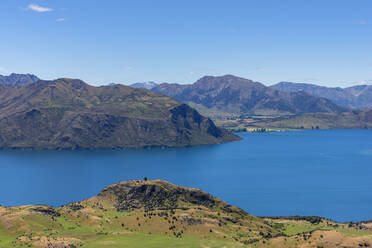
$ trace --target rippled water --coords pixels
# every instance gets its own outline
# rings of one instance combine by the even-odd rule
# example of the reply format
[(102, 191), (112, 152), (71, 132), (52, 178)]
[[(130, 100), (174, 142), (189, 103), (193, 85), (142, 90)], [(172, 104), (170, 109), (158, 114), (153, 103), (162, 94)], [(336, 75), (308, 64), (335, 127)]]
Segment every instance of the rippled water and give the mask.
[(203, 189), (223, 199), (229, 203), (238, 206), (255, 215), (265, 216), (290, 215), (318, 215), (341, 221), (352, 221), (372, 219), (372, 130), (320, 130), (312, 131), (269, 133), (241, 134), (243, 141), (217, 145), (189, 148), (116, 151), (0, 151), (0, 204), (5, 206), (42, 203), (57, 206), (73, 201), (78, 201), (97, 194), (103, 187), (119, 181), (144, 178), (168, 180), (176, 184)]

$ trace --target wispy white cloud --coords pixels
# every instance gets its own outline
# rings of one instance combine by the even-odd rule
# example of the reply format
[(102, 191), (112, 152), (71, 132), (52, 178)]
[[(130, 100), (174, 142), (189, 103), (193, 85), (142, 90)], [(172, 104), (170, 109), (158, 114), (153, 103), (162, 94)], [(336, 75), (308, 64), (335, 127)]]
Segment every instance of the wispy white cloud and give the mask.
[(359, 24), (362, 25), (366, 25), (368, 23), (365, 21), (360, 21)]
[(5, 72), (7, 70), (3, 67), (0, 67), (0, 72)]
[(55, 21), (59, 22), (63, 22), (67, 20), (64, 18), (59, 18)]
[(194, 71), (190, 71), (189, 73), (190, 75), (194, 75), (196, 73)]
[(283, 81), (292, 82), (297, 82), (302, 83), (300, 82), (307, 83), (313, 83), (321, 85), (321, 83), (319, 79), (312, 77), (295, 77), (291, 78), (288, 78)]
[(133, 70), (133, 67), (132, 66), (124, 66), (120, 68), (123, 70), (129, 71)]
[(368, 85), (372, 84), (372, 80), (363, 80), (361, 81), (356, 83), (356, 85)]
[(361, 85), (371, 85), (372, 87), (372, 79), (367, 79), (365, 80), (355, 81), (351, 81), (337, 82), (337, 84), (335, 84), (335, 86), (340, 87), (349, 87)]
[(305, 77), (305, 79), (304, 77), (302, 81), (305, 82), (310, 83), (308, 82), (313, 82), (313, 83), (317, 81), (318, 81), (318, 79), (313, 77)]
[(44, 12), (49, 12), (54, 10), (52, 8), (44, 7), (40, 6), (36, 4), (30, 4), (29, 6), (28, 4), (27, 10), (30, 10), (41, 13)]

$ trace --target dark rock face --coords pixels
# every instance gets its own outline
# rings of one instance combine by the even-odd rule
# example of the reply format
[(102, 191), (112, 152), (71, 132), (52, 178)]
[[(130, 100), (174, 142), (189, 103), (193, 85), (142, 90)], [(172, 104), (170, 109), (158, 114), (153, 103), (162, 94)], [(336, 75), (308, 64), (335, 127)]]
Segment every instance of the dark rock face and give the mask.
[(72, 202), (74, 203), (70, 203), (65, 206), (74, 211), (76, 211), (80, 210), (84, 208), (84, 206), (77, 202)]
[(177, 147), (220, 143), (239, 139), (238, 137), (224, 130), (217, 128), (212, 121), (202, 116), (198, 112), (186, 105), (182, 105), (172, 98), (142, 89), (136, 89), (121, 85), (98, 87), (90, 86), (79, 80), (60, 79), (55, 81), (39, 81), (35, 83), (22, 86), (15, 86), (1, 85), (0, 90), (0, 148), (11, 149), (19, 148), (26, 149), (114, 149), (152, 147)]
[(17, 74), (13, 73), (8, 76), (4, 76), (0, 75), (0, 84), (11, 85), (22, 85), (36, 82), (40, 80), (37, 76), (30, 74)]
[(165, 190), (161, 187), (157, 185), (142, 185), (138, 187), (131, 187), (131, 185), (120, 185), (112, 189), (117, 197), (117, 211), (129, 211), (134, 209), (143, 208), (150, 210), (168, 208), (172, 209), (177, 208), (178, 204), (177, 203), (179, 197), (182, 192), (178, 190), (168, 191), (170, 190)]
[(57, 217), (61, 215), (57, 210), (52, 207), (42, 206), (38, 207), (31, 209), (35, 212), (36, 212), (49, 216), (53, 217)]
[(207, 133), (216, 138), (223, 137), (225, 134), (222, 129), (216, 127), (214, 123), (209, 119), (203, 117), (195, 110), (185, 104), (181, 104), (171, 110), (172, 116), (171, 118), (173, 123), (176, 125), (184, 128), (190, 130), (194, 129), (194, 128), (202, 130)]
[(147, 182), (143, 181), (128, 181), (126, 182), (118, 183), (107, 187), (101, 192), (98, 194), (98, 198), (108, 199), (113, 200), (114, 207), (119, 211), (129, 211), (137, 209), (144, 209), (148, 211), (153, 210), (167, 210), (180, 208), (183, 209), (187, 209), (193, 206), (203, 206), (207, 208), (219, 208), (229, 212), (235, 212), (243, 215), (247, 215), (242, 209), (234, 208), (222, 201), (200, 190), (181, 187), (176, 186), (167, 182), (161, 181), (151, 181)]
[(339, 106), (327, 99), (309, 95), (304, 92), (293, 92), (295, 93), (282, 92), (273, 88), (267, 87), (260, 83), (230, 75), (219, 77), (206, 76), (200, 79), (192, 85), (161, 84), (151, 89), (152, 91), (171, 96), (182, 102), (190, 102), (202, 105), (208, 108), (228, 113), (247, 114), (296, 114), (310, 112), (339, 112), (346, 111), (347, 108)]

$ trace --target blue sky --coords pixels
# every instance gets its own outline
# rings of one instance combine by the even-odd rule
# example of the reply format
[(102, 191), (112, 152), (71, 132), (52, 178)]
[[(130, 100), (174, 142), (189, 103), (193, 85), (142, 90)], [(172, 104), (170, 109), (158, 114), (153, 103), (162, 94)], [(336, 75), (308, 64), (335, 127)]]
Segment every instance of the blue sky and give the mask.
[(227, 1), (196, 0), (137, 0), (133, 1), (117, 0), (1, 0), (0, 31), (0, 74), (19, 73), (33, 73), (44, 79), (54, 79), (60, 77), (80, 78), (91, 84), (104, 84), (112, 82), (127, 84), (142, 81), (192, 83), (204, 75), (217, 75), (232, 74), (262, 82), (268, 85), (281, 81), (311, 82), (331, 86), (349, 86), (363, 81), (372, 82), (372, 0), (231, 0)]

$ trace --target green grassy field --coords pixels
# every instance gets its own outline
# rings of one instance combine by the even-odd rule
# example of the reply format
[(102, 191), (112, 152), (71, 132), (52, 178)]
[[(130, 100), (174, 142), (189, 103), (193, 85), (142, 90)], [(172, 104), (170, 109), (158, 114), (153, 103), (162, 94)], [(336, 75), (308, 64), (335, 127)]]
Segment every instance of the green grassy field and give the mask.
[[(36, 206), (0, 207), (0, 248), (17, 247), (52, 247), (56, 248), (97, 247), (126, 247), (130, 248), (149, 247), (157, 248), (164, 247), (210, 248), (261, 247), (315, 247), (320, 246), (326, 248), (330, 241), (345, 246), (355, 247), (360, 244), (372, 245), (372, 223), (343, 224), (319, 218), (299, 218), (295, 220), (282, 218), (262, 218), (251, 216), (239, 208), (231, 206), (217, 198), (199, 190), (176, 186), (162, 181), (131, 181), (115, 184), (106, 188), (97, 196), (78, 203), (69, 204), (60, 208), (56, 208), (40, 205)], [(310, 243), (317, 246), (306, 246)], [(126, 210), (121, 210), (124, 206)]]

